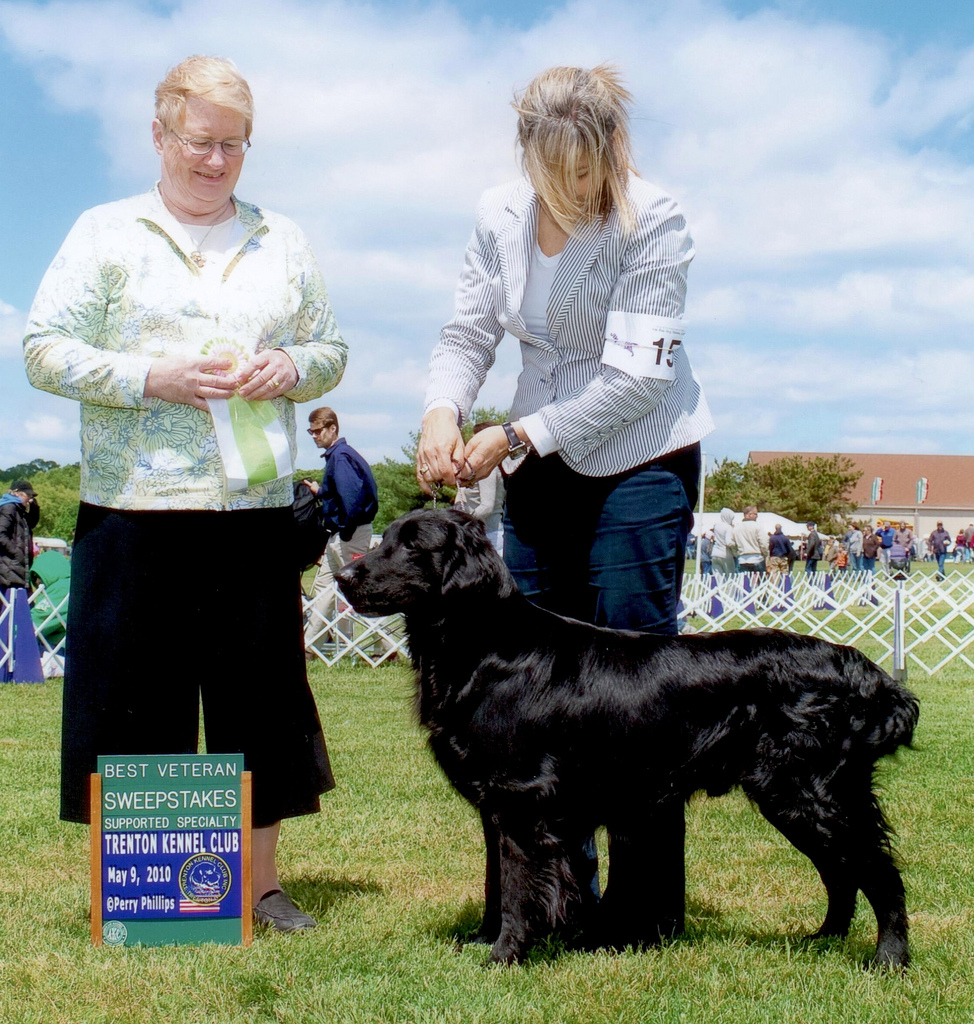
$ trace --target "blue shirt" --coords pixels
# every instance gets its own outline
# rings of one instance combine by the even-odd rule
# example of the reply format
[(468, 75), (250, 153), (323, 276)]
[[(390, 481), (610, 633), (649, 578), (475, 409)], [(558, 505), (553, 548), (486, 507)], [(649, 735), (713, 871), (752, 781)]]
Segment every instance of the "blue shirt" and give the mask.
[(769, 548), (771, 556), (778, 557), (787, 557), (792, 550), (792, 546), (788, 537), (781, 533), (773, 533), (769, 539)]
[(338, 532), (342, 540), (349, 540), (357, 527), (372, 522), (378, 510), (377, 487), (369, 465), (361, 455), (345, 442), (343, 436), (325, 450), (322, 457), (327, 459), (319, 496), (321, 503), (321, 513), (324, 524), (330, 533)]

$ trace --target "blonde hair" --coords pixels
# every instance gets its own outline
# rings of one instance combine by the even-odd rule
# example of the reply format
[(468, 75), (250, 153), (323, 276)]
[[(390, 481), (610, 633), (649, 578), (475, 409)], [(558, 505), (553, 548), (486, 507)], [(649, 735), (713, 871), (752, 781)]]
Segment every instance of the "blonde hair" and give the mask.
[[(562, 66), (549, 68), (537, 75), (512, 104), (518, 115), (517, 140), (521, 147), (521, 164), (545, 207), (559, 226), (569, 233), (598, 219), (605, 220), (615, 206), (626, 229), (635, 223), (626, 197), (626, 184), (629, 173), (634, 173), (629, 126), (629, 107), (633, 99), (613, 65), (603, 64), (591, 69)], [(580, 170), (587, 169), (591, 181), (586, 195), (580, 197), (575, 194)]]
[(230, 59), (208, 56), (196, 55), (188, 57), (170, 70), (155, 90), (155, 115), (164, 128), (170, 131), (181, 129), (184, 120), (187, 98), (195, 97), (236, 112), (244, 117), (246, 138), (250, 136), (253, 123), (253, 98), (247, 82)]

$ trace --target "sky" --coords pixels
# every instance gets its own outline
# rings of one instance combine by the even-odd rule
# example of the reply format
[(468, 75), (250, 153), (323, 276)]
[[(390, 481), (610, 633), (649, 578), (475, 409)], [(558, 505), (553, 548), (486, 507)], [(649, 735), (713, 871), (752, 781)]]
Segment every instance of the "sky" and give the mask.
[[(0, 468), (40, 457), (66, 464), (80, 457), (76, 403), (31, 389), (23, 372), (21, 345), (26, 316), (38, 283), (76, 217), (87, 208), (149, 189), (159, 175), (150, 135), (153, 88), (169, 67), (192, 52), (229, 56), (247, 77), (255, 96), (256, 124), (236, 194), (295, 219), (314, 245), (350, 355), (345, 379), (324, 400), (337, 410), (345, 437), (372, 461), (398, 457), (420, 423), (428, 357), (451, 307), (479, 193), (518, 174), (511, 97), (541, 69), (556, 64), (617, 63), (634, 94), (633, 131), (638, 171), (679, 199), (698, 252), (690, 271), (685, 347), (703, 383), (718, 429), (702, 443), (709, 459), (744, 459), (750, 450), (974, 454), (974, 4), (967, 0), (576, 0), (572, 2), (429, 0), (354, 2), (350, 0), (123, 0), (45, 3), (0, 1)], [(505, 337), (478, 404), (505, 408), (513, 395), (519, 364), (516, 341)], [(298, 465), (315, 466), (319, 454), (301, 432)]]

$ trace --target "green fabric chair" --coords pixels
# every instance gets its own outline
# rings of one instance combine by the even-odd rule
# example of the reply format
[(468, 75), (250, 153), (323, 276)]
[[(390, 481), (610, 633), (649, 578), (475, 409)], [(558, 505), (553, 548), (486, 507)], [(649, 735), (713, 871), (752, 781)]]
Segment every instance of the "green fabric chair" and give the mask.
[(36, 592), (31, 614), (36, 632), (53, 651), (65, 635), (66, 629), (65, 625), (70, 579), (70, 560), (55, 551), (46, 551), (36, 557), (31, 567), (31, 574), (35, 587), (41, 583), (44, 589)]

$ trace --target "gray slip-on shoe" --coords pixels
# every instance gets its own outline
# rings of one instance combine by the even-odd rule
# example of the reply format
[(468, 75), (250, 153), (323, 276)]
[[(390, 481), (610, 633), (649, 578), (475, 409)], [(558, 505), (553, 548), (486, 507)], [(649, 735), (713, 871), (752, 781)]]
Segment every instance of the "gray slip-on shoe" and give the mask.
[(311, 929), (317, 927), (317, 922), (311, 917), (298, 909), (289, 897), (281, 890), (262, 897), (254, 909), (256, 920), (261, 924), (283, 932), (288, 932)]

